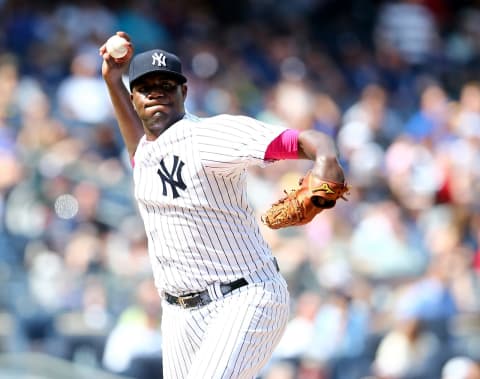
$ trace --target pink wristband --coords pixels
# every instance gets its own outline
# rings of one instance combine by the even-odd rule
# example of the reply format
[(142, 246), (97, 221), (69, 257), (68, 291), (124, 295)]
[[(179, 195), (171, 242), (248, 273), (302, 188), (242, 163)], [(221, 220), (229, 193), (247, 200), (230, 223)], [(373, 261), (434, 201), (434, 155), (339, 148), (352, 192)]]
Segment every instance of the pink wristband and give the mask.
[(287, 129), (274, 139), (270, 143), (267, 148), (264, 155), (264, 160), (281, 159), (298, 159), (298, 139), (299, 131), (292, 129)]

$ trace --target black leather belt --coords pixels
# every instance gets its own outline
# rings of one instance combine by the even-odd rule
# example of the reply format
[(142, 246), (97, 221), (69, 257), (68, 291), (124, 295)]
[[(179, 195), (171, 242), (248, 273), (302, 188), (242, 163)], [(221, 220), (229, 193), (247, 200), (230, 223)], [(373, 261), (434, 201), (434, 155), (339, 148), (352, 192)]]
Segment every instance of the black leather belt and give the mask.
[[(188, 294), (181, 296), (176, 296), (166, 293), (165, 294), (165, 298), (168, 303), (181, 306), (183, 308), (191, 308), (199, 306), (204, 306), (211, 302), (212, 300), (207, 290)], [(245, 278), (241, 278), (229, 283), (220, 284), (220, 290), (223, 295), (226, 295), (234, 290), (244, 286), (248, 284)]]
[[(203, 306), (208, 304), (213, 301), (206, 289), (202, 291), (188, 294), (180, 296), (176, 296), (166, 293), (165, 294), (165, 300), (169, 303), (175, 305), (181, 306), (183, 308), (191, 308), (199, 306)], [(226, 295), (234, 290), (247, 285), (248, 283), (246, 279), (241, 278), (229, 283), (224, 283), (220, 284), (220, 290), (222, 295)], [(274, 256), (273, 258), (273, 263), (277, 272), (280, 271), (277, 260)]]

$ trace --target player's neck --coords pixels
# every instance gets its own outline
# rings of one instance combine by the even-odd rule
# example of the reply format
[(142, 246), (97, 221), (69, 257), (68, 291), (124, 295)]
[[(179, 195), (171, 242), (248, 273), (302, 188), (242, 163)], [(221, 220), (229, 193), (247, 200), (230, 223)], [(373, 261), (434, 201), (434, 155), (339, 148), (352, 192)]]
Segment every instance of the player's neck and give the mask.
[(181, 113), (180, 113), (168, 123), (160, 122), (154, 123), (153, 125), (147, 126), (144, 127), (146, 136), (147, 141), (153, 141), (155, 140), (163, 133), (173, 125), (177, 123), (179, 121), (184, 118), (185, 114), (185, 112)]

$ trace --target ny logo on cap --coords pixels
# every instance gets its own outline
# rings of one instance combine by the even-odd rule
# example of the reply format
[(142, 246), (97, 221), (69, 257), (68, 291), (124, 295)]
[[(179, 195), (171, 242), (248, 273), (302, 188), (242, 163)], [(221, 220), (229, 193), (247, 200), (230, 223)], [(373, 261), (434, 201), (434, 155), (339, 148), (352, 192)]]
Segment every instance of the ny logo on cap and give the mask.
[(154, 52), (156, 53), (152, 54), (152, 65), (156, 65), (159, 67), (165, 67), (167, 66), (166, 61), (166, 56), (162, 53)]

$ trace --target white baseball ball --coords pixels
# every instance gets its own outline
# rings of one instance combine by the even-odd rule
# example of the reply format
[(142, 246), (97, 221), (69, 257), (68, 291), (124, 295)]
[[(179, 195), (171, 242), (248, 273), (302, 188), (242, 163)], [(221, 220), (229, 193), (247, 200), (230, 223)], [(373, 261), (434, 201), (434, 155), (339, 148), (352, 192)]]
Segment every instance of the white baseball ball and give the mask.
[(114, 58), (119, 59), (117, 58), (122, 58), (127, 54), (128, 50), (127, 45), (128, 47), (128, 41), (122, 37), (118, 35), (113, 35), (107, 40), (106, 45), (106, 49), (109, 54)]

